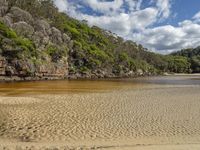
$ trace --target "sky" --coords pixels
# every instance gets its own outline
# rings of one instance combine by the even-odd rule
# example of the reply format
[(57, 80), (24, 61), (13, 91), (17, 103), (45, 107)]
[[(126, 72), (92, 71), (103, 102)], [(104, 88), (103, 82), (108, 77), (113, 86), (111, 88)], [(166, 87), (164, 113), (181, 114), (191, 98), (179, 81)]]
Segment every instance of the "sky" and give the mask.
[(61, 12), (64, 12), (73, 17), (80, 20), (87, 20), (90, 26), (95, 25), (112, 32), (122, 37), (127, 40), (131, 40), (140, 44), (152, 51), (164, 54), (171, 53), (171, 52), (186, 48), (191, 48), (195, 47), (200, 46), (200, 0), (54, 0), (55, 5), (58, 7)]

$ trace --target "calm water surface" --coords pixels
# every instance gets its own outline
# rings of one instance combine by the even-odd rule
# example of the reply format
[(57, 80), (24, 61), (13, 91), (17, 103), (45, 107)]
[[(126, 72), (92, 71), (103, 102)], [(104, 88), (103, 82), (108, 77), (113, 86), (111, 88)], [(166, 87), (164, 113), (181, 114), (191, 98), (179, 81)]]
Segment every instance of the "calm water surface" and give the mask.
[(22, 82), (0, 83), (0, 95), (7, 96), (13, 96), (35, 94), (65, 94), (69, 93), (90, 92), (108, 92), (114, 90), (130, 89), (149, 88), (154, 88), (158, 86), (163, 87), (171, 85), (172, 86), (180, 86), (184, 85), (195, 86), (200, 86), (200, 75), (192, 75), (182, 76), (178, 75), (180, 76), (170, 76), (154, 77), (150, 77), (130, 79), (115, 79), (93, 80), (70, 80), (48, 81), (42, 81)]

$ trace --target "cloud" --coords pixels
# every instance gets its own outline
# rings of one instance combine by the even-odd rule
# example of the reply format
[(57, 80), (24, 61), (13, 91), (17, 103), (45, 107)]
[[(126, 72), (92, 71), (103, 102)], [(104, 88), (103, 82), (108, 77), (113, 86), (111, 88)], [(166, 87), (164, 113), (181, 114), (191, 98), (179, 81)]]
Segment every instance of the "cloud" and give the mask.
[(150, 25), (151, 25), (155, 22), (156, 22), (158, 12), (157, 9), (153, 8), (147, 8), (145, 9), (131, 13), (130, 16), (130, 20), (132, 29), (141, 30), (143, 30)]
[(58, 7), (61, 12), (66, 11), (69, 7), (68, 6), (68, 2), (65, 0), (54, 0), (54, 4)]
[(86, 0), (82, 3), (84, 3), (94, 10), (95, 11), (96, 11), (106, 14), (114, 11), (114, 12), (120, 8), (123, 4), (123, 0), (119, 0), (107, 1), (91, 0)]
[(113, 32), (118, 34), (122, 36), (124, 36), (130, 33), (131, 29), (130, 20), (130, 16), (124, 13), (120, 13), (122, 14), (118, 14), (117, 18), (116, 16), (96, 16), (98, 17), (94, 16), (84, 15), (82, 17), (87, 20), (89, 20), (89, 24), (98, 26), (105, 29)]
[(168, 18), (170, 16), (171, 10), (170, 12), (171, 6), (171, 0), (156, 0), (156, 5), (158, 9), (159, 13), (160, 16), (164, 19)]
[(194, 15), (194, 17), (190, 20), (186, 20), (179, 22), (177, 26), (168, 25), (158, 26), (154, 26), (158, 23), (162, 22), (173, 14), (171, 10), (172, 4), (172, 0), (152, 0), (147, 4), (143, 5), (144, 0), (83, 0), (85, 1), (79, 0), (54, 0), (55, 4), (60, 10), (65, 12), (71, 16), (76, 18), (80, 20), (88, 20), (88, 25), (95, 25), (110, 31), (119, 35), (127, 39), (135, 41), (141, 44), (147, 48), (151, 50), (156, 51), (160, 53), (165, 53), (169, 52), (183, 48), (192, 47), (196, 47), (200, 42), (200, 12)]
[(186, 20), (184, 21), (179, 23), (178, 27), (173, 27), (175, 26), (168, 25), (157, 27), (151, 29), (147, 29), (142, 32), (136, 34), (132, 34), (132, 37), (129, 38), (134, 39), (138, 42), (149, 48), (154, 51), (158, 51), (162, 53), (173, 52), (171, 51), (179, 50), (183, 48), (187, 48), (196, 47), (199, 45), (200, 41), (200, 25), (191, 21), (192, 20)]
[(139, 11), (134, 12), (130, 14), (122, 13), (118, 14), (115, 16), (97, 16), (83, 15), (80, 17), (86, 20), (89, 20), (89, 24), (91, 25), (95, 25), (105, 29), (113, 32), (119, 35), (124, 37), (127, 36), (134, 31), (144, 30), (146, 27), (154, 23), (156, 20), (157, 15), (158, 11), (154, 8), (146, 8), (146, 9)]
[(141, 5), (143, 1), (144, 0), (137, 0), (139, 1), (135, 0), (124, 0), (124, 1), (127, 5), (128, 6), (128, 10), (131, 12), (136, 10), (140, 10)]
[(198, 13), (194, 15), (194, 18), (193, 16), (194, 21), (200, 23), (200, 10)]

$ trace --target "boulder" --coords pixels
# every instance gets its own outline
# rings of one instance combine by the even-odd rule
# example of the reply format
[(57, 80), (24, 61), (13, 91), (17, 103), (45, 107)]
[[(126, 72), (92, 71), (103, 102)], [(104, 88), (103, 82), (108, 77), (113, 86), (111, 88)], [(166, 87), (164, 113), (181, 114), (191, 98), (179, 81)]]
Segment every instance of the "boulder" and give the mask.
[(5, 58), (0, 56), (0, 68), (4, 68), (6, 64), (6, 59)]
[(34, 21), (33, 22), (33, 18), (31, 14), (26, 11), (23, 10), (17, 7), (12, 7), (10, 10), (10, 14), (12, 15), (9, 15), (13, 18), (14, 22), (17, 22), (22, 21), (27, 22), (27, 23), (32, 25)]
[(5, 68), (5, 72), (6, 76), (14, 76), (16, 71), (15, 72), (15, 68), (12, 66), (6, 66)]
[(4, 38), (1, 43), (3, 45), (1, 45), (3, 49), (4, 52), (9, 51), (19, 51), (22, 49), (16, 46), (14, 41), (12, 39)]
[(131, 70), (131, 71), (128, 72), (128, 76), (130, 77), (134, 77), (135, 76), (135, 72)]
[(43, 33), (43, 34), (47, 36), (48, 35), (52, 34), (50, 25), (49, 24), (49, 23), (44, 20), (36, 20), (35, 24), (34, 25), (35, 30)]
[(50, 38), (51, 38), (52, 43), (60, 45), (61, 44), (63, 44), (62, 36), (61, 31), (54, 27), (51, 28), (52, 33)]
[(13, 60), (12, 62), (12, 66), (14, 66), (16, 70), (18, 76), (21, 77), (32, 76), (33, 73), (34, 75), (35, 69), (35, 68), (33, 64), (33, 63), (28, 60)]
[(4, 15), (6, 16), (0, 17), (0, 21), (1, 21), (9, 27), (12, 27), (13, 22), (12, 18), (8, 15)]
[(0, 7), (3, 6), (8, 6), (8, 4), (6, 0), (0, 0)]
[(15, 30), (17, 34), (25, 37), (28, 38), (32, 37), (32, 36), (34, 32), (34, 28), (30, 25), (23, 21), (19, 21), (21, 22), (14, 23), (12, 26), (13, 29)]
[(141, 75), (140, 76), (144, 75), (144, 73), (142, 69), (137, 69), (137, 75)]
[(64, 43), (69, 43), (71, 39), (70, 38), (67, 34), (64, 33), (62, 37)]
[(6, 13), (8, 9), (8, 4), (6, 0), (0, 0), (0, 17), (3, 17)]
[(44, 35), (42, 32), (38, 31), (36, 31), (31, 38), (34, 43), (38, 49), (44, 49), (49, 42), (50, 38), (49, 40), (49, 36)]

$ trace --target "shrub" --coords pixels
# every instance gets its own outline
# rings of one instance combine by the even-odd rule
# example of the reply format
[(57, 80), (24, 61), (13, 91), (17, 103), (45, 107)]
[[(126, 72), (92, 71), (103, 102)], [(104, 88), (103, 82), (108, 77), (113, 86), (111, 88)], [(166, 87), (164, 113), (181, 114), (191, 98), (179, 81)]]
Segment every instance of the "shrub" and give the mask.
[(63, 57), (67, 55), (67, 49), (59, 48), (57, 46), (53, 45), (49, 45), (47, 48), (46, 53), (51, 56), (52, 61), (55, 62), (56, 62)]
[(1, 22), (0, 23), (0, 33), (6, 37), (9, 38), (17, 38), (17, 36), (15, 32), (11, 29), (6, 26), (6, 25)]

